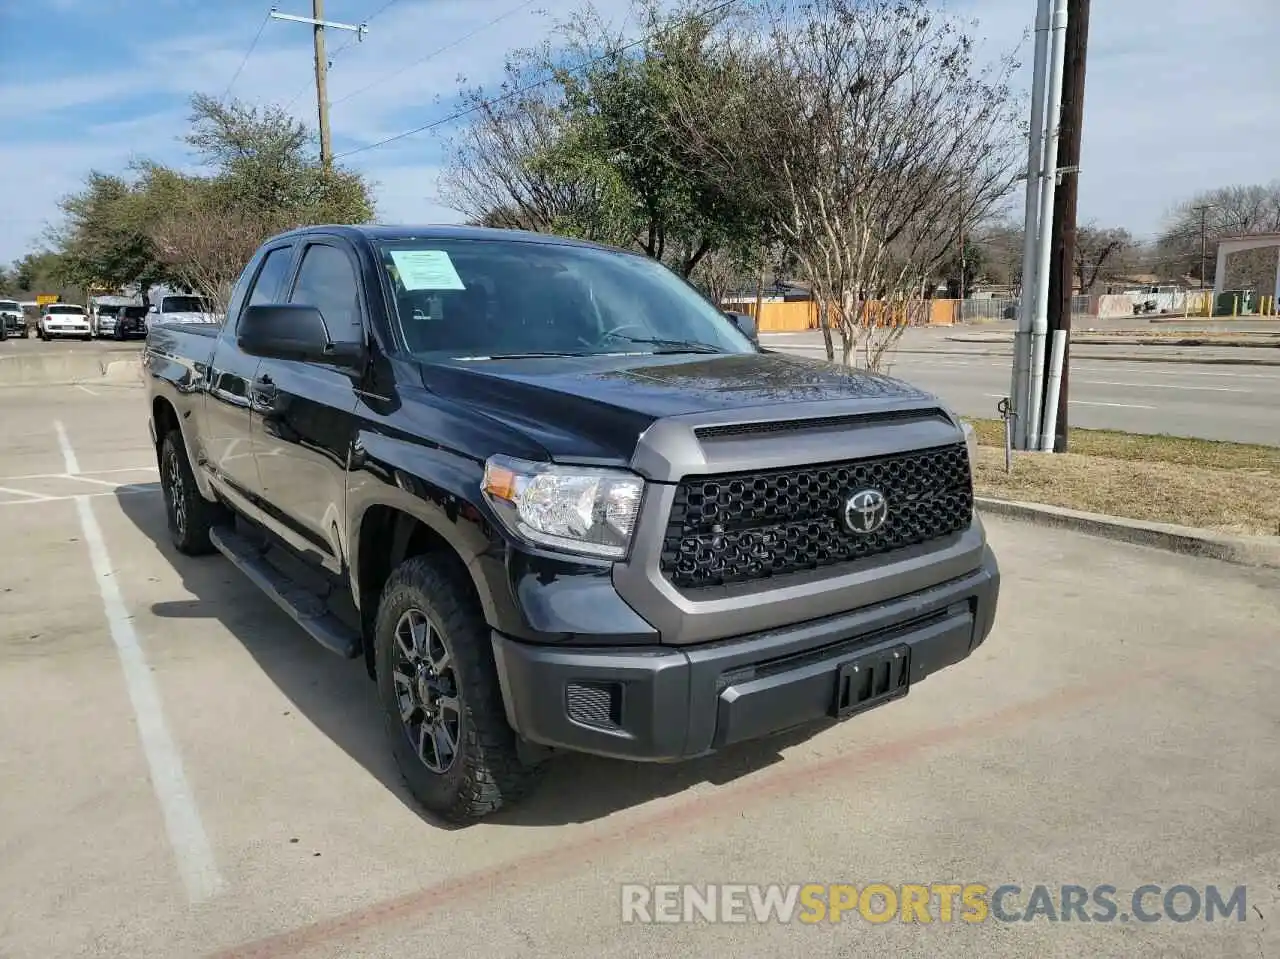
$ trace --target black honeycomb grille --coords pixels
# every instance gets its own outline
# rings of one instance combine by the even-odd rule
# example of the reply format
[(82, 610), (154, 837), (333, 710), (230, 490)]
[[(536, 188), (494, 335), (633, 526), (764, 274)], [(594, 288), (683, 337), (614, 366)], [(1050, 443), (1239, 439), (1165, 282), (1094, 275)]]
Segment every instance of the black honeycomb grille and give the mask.
[[(876, 458), (768, 471), (688, 478), (678, 486), (663, 545), (660, 570), (678, 588), (697, 588), (745, 582), (833, 565), (924, 543), (964, 530), (972, 523), (973, 493), (966, 445), (962, 444)], [(881, 527), (871, 533), (854, 533), (844, 523), (844, 506), (852, 494), (865, 489), (878, 489), (888, 500), (888, 515)]]

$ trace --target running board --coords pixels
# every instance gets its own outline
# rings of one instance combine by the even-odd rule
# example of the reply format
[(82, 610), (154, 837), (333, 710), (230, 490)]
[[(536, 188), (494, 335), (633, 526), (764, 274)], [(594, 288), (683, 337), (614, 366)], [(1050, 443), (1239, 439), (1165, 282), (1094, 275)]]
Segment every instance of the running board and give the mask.
[(329, 610), (320, 597), (299, 585), (266, 560), (252, 541), (225, 527), (216, 527), (210, 531), (210, 539), (213, 545), (261, 590), (294, 619), (314, 640), (327, 649), (348, 659), (358, 658), (362, 649), (359, 636)]

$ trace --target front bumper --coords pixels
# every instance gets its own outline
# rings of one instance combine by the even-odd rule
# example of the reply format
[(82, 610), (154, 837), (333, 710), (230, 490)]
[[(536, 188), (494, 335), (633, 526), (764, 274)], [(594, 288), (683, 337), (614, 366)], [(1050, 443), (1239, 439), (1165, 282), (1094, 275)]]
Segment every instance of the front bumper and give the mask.
[(695, 757), (737, 742), (754, 739), (833, 716), (842, 663), (899, 649), (908, 656), (910, 685), (967, 657), (985, 640), (993, 624), (1001, 577), (994, 554), (986, 547), (980, 568), (962, 577), (904, 597), (846, 613), (715, 642), (682, 647), (570, 648), (524, 644), (494, 631), (492, 640), (508, 721), (521, 737), (541, 745), (632, 760), (671, 761)]

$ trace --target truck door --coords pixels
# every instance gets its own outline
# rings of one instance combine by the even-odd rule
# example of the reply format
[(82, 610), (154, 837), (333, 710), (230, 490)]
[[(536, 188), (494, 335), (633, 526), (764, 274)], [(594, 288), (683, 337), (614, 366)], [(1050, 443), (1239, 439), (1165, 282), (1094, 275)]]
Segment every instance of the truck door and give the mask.
[[(259, 421), (253, 442), (269, 525), (291, 545), (335, 573), (342, 572), (346, 554), (344, 539), (348, 459), (355, 434), (356, 385), (350, 373), (324, 363), (263, 359), (252, 387)], [(339, 238), (316, 237), (308, 239), (286, 302), (313, 305), (322, 313), (332, 342), (365, 342), (367, 306), (354, 252)]]
[(266, 249), (245, 270), (246, 283), (240, 284), (229, 303), (226, 321), (218, 337), (205, 378), (206, 391), (200, 435), (204, 438), (205, 468), (216, 485), (233, 498), (252, 502), (260, 493), (261, 487), (251, 441), (254, 424), (252, 385), (260, 363), (258, 358), (245, 355), (236, 344), (236, 328), (240, 314), (247, 305), (277, 302), (290, 270), (294, 250), (292, 244), (285, 243)]

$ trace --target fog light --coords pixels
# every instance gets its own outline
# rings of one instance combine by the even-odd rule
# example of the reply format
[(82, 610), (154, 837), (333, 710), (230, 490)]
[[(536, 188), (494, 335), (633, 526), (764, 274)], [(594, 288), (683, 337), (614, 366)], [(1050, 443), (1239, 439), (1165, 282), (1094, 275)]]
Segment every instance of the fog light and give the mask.
[(580, 724), (608, 730), (621, 729), (621, 685), (616, 683), (575, 683), (566, 685), (566, 710), (569, 718)]

